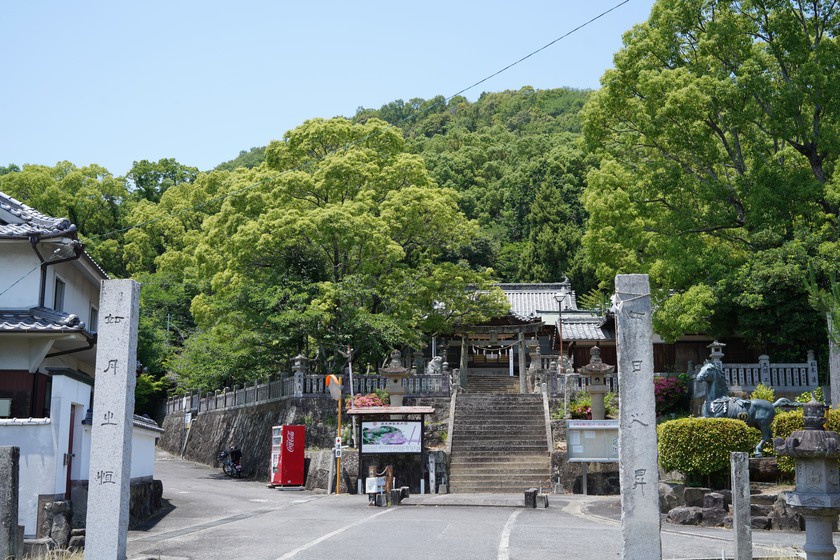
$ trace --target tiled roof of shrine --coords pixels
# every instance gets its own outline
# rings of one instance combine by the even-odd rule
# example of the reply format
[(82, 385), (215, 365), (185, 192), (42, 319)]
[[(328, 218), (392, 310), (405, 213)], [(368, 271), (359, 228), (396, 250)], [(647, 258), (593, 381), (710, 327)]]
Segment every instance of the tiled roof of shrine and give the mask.
[(555, 298), (557, 294), (562, 294), (562, 307), (564, 311), (577, 308), (575, 294), (568, 283), (541, 283), (539, 284), (499, 284), (499, 288), (504, 292), (511, 306), (511, 313), (522, 318), (531, 318), (540, 316), (546, 313), (557, 313), (559, 308), (558, 302)]

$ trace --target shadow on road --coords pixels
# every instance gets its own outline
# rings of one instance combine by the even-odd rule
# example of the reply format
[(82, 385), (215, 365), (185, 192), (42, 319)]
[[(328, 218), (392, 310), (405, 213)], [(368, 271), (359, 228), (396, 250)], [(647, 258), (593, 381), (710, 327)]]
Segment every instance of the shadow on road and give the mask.
[(168, 499), (162, 498), (162, 507), (152, 516), (148, 519), (139, 522), (130, 526), (128, 530), (135, 531), (148, 531), (153, 528), (163, 519), (168, 515), (177, 509)]

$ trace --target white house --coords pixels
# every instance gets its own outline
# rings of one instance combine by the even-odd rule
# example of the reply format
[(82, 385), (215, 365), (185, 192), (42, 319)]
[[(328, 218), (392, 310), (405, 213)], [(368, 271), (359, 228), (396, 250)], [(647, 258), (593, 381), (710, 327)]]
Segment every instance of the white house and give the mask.
[[(37, 536), (46, 503), (68, 499), (74, 486), (87, 484), (90, 443), (90, 419), (85, 422), (93, 403), (92, 394), (95, 383), (95, 351), (100, 285), (108, 276), (84, 250), (77, 238), (77, 228), (67, 220), (49, 217), (0, 192), (0, 446), (20, 447), (20, 482), (19, 523), (24, 525), (27, 538)], [(152, 422), (136, 421), (133, 440), (132, 479), (151, 479), (153, 475), (154, 443), (161, 430)]]

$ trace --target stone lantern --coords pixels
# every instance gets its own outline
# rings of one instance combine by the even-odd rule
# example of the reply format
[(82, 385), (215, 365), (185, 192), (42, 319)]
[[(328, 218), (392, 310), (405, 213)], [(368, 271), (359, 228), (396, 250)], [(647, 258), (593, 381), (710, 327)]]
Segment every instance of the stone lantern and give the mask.
[(401, 351), (394, 349), (391, 353), (390, 362), (387, 367), (379, 368), (379, 372), (386, 380), (386, 385), (385, 389), (389, 394), (391, 406), (403, 406), (403, 397), (406, 393), (406, 388), (402, 382), (410, 376), (410, 369), (403, 366), (401, 359)]
[(787, 502), (805, 518), (806, 538), (803, 548), (808, 560), (833, 559), (836, 551), (832, 538), (832, 527), (840, 510), (840, 477), (838, 473), (838, 460), (840, 456), (840, 437), (836, 432), (824, 430), (826, 405), (813, 400), (804, 405), (804, 430), (795, 431), (786, 439), (778, 438), (774, 439), (774, 450), (778, 455), (794, 457), (795, 461), (795, 491), (788, 495)]
[(606, 375), (613, 374), (615, 367), (603, 363), (600, 357), (600, 348), (597, 346), (593, 346), (590, 351), (591, 356), (590, 363), (580, 368), (581, 375), (589, 376), (590, 381), (588, 389), (591, 399), (591, 416), (592, 420), (605, 420), (605, 411), (604, 398), (608, 390), (605, 380)]

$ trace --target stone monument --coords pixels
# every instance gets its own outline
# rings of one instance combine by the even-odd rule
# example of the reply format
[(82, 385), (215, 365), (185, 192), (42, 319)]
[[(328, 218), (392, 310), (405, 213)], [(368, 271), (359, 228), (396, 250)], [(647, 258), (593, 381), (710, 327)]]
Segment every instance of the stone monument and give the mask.
[(829, 379), (831, 404), (834, 409), (840, 407), (840, 346), (834, 341), (840, 334), (840, 325), (835, 326), (829, 313), (827, 317), (829, 336)]
[(660, 517), (659, 509), (657, 443), (653, 375), (652, 312), (648, 275), (632, 274), (616, 276), (613, 302), (616, 324), (616, 341), (618, 360), (620, 407), (619, 412), (619, 472), (621, 491), (622, 529), (623, 539), (622, 558), (626, 560), (661, 560)]
[(774, 450), (778, 455), (794, 457), (795, 461), (795, 491), (787, 495), (787, 502), (805, 518), (806, 541), (803, 547), (807, 560), (832, 560), (835, 556), (836, 548), (833, 543), (832, 528), (840, 511), (840, 476), (838, 472), (838, 460), (840, 456), (840, 436), (835, 432), (825, 430), (825, 404), (812, 400), (804, 406), (804, 430), (794, 431), (788, 439), (774, 438)]
[(604, 399), (607, 392), (609, 391), (605, 381), (605, 376), (614, 373), (615, 367), (603, 363), (600, 356), (600, 348), (597, 346), (593, 346), (590, 351), (591, 356), (589, 364), (581, 367), (580, 372), (582, 375), (589, 376), (589, 384), (588, 389), (591, 399), (591, 420), (605, 420), (605, 408)]
[(86, 527), (86, 545), (85, 556), (91, 558), (124, 560), (126, 556), (126, 542), (129, 513), (129, 499), (134, 400), (137, 365), (136, 359), (139, 299), (139, 284), (131, 280), (106, 280), (101, 282), (96, 362), (96, 389), (94, 398)]
[(732, 489), (733, 524), (735, 547), (735, 560), (752, 560), (751, 505), (749, 475), (749, 458), (746, 452), (731, 452), (730, 457)]
[(0, 487), (0, 558), (11, 560), (23, 558), (23, 550), (18, 550), (18, 536), (19, 532), (18, 525), (19, 489), (19, 465), (20, 451), (18, 447), (0, 447), (0, 477), (4, 482)]

